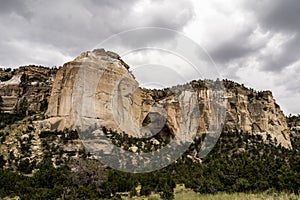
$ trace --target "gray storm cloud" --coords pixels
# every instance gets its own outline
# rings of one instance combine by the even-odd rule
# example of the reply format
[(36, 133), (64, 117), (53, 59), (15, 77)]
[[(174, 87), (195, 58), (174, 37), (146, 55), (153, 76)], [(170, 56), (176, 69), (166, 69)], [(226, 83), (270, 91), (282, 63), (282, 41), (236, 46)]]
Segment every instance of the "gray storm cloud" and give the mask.
[[(11, 1), (1, 1), (0, 11), (0, 41), (1, 51), (0, 58), (2, 66), (16, 67), (17, 66), (31, 63), (43, 65), (59, 65), (63, 59), (69, 59), (79, 54), (84, 51), (89, 50), (110, 36), (119, 32), (138, 27), (144, 26), (163, 27), (181, 31), (186, 24), (193, 16), (193, 8), (191, 2), (187, 1), (182, 1), (175, 3), (172, 1), (125, 1), (121, 0), (111, 1), (105, 0), (97, 1), (93, 0), (81, 1), (25, 1), (13, 0)], [(149, 35), (149, 40), (159, 41), (165, 39), (163, 35), (154, 35)], [(135, 41), (123, 41), (133, 44), (140, 42), (137, 37), (131, 39)], [(57, 55), (57, 60), (51, 59)], [(40, 54), (35, 56), (33, 54)]]
[[(141, 27), (159, 27), (171, 29), (185, 33), (205, 48), (219, 67), (224, 77), (229, 78), (260, 90), (267, 89), (274, 91), (275, 97), (286, 113), (300, 113), (300, 98), (298, 86), (300, 82), (299, 74), (300, 68), (300, 0), (255, 0), (251, 1), (245, 0), (237, 1), (231, 0), (227, 2), (219, 0), (202, 1), (192, 0), (173, 1), (169, 0), (89, 0), (83, 1), (77, 0), (57, 1), (12, 0), (6, 1), (2, 0), (0, 4), (0, 65), (7, 67), (17, 67), (22, 65), (33, 64), (48, 66), (58, 66), (72, 59), (84, 51), (91, 50), (104, 40), (115, 34), (124, 31)], [(147, 41), (136, 35), (116, 44), (125, 47), (141, 46), (145, 43), (159, 44), (177, 42), (170, 35), (158, 34), (147, 34)], [(184, 70), (178, 72), (188, 74), (188, 71)]]

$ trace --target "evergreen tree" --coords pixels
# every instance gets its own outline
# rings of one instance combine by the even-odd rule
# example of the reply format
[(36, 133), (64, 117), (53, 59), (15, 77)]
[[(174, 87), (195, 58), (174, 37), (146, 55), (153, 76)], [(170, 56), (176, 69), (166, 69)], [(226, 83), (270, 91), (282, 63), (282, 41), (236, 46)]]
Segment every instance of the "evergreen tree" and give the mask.
[(26, 116), (28, 107), (28, 102), (26, 98), (24, 98), (26, 97), (22, 98), (18, 104), (17, 103), (16, 110), (15, 108), (17, 114), (23, 117)]
[(1, 95), (0, 97), (0, 113), (2, 113), (3, 103), (3, 99)]
[(28, 86), (29, 85), (28, 78), (26, 74), (22, 74), (20, 79), (21, 83), (20, 81), (20, 87), (23, 88), (23, 93), (22, 91), (23, 94), (27, 92)]

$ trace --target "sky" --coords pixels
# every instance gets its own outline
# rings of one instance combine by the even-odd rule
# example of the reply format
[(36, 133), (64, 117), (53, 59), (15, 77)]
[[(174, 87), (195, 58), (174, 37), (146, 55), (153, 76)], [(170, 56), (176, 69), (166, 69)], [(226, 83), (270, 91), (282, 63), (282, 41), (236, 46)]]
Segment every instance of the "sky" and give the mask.
[[(201, 59), (206, 67), (201, 68), (199, 78), (205, 78), (216, 71), (221, 77), (233, 80), (259, 91), (264, 90), (271, 90), (276, 101), (281, 107), (286, 115), (300, 113), (300, 23), (300, 0), (294, 0), (189, 0), (85, 0), (48, 1), (34, 0), (0, 0), (0, 66), (13, 68), (24, 65), (33, 64), (47, 66), (60, 66), (64, 63), (72, 60), (81, 53), (102, 46), (109, 50), (120, 50), (122, 58), (132, 66), (133, 72), (138, 80), (150, 83), (152, 78), (157, 78), (154, 82), (158, 87), (166, 85), (156, 81), (170, 79), (170, 84), (177, 80), (176, 75), (181, 76), (183, 81), (197, 79), (198, 75), (192, 67), (188, 69), (173, 51), (162, 51), (157, 49), (175, 49), (180, 46), (182, 51), (176, 50), (193, 61), (198, 54), (198, 60)], [(126, 35), (128, 30), (144, 30), (140, 27), (159, 27), (159, 31), (149, 32), (138, 31), (133, 34)], [(155, 44), (156, 49), (139, 51), (133, 51), (151, 44)], [(110, 38), (116, 34), (120, 36), (116, 40)], [(129, 54), (124, 53), (126, 49), (134, 53)], [(174, 66), (170, 72), (170, 65)], [(198, 45), (200, 52), (194, 44)]]

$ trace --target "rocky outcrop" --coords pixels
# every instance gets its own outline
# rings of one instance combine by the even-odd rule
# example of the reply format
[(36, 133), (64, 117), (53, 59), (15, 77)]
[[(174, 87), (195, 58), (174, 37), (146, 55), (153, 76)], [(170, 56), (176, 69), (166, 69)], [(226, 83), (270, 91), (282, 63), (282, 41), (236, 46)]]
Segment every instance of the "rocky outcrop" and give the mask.
[(276, 139), (278, 143), (285, 147), (291, 147), (289, 134), (290, 134), (288, 126), (286, 120), (285, 116), (280, 107), (275, 101), (270, 91), (255, 92), (255, 91), (246, 88), (242, 85), (229, 81), (224, 82), (227, 92), (228, 98), (227, 111), (227, 115), (225, 125), (225, 131), (236, 130), (243, 130), (241, 131), (257, 134), (261, 134), (265, 140), (269, 133), (273, 139), (277, 138)]
[(291, 135), (294, 137), (300, 137), (300, 115), (293, 115), (295, 116), (289, 115), (291, 116), (287, 116), (287, 118), (288, 126), (291, 132)]
[(48, 68), (33, 66), (27, 66), (25, 67), (21, 67), (13, 71), (1, 71), (0, 75), (2, 80), (6, 81), (0, 81), (0, 95), (3, 101), (1, 108), (1, 111), (5, 113), (14, 113), (25, 112), (24, 114), (29, 113), (35, 113), (42, 110), (47, 108), (47, 103), (50, 93), (54, 79), (53, 80), (55, 70), (52, 70)]
[(236, 83), (229, 81), (192, 81), (191, 83), (162, 90), (149, 90), (138, 87), (138, 83), (128, 71), (128, 67), (117, 54), (101, 49), (83, 53), (73, 61), (67, 63), (57, 72), (50, 97), (48, 109), (46, 113), (49, 118), (44, 123), (50, 124), (52, 129), (60, 129), (69, 128), (74, 129), (79, 126), (84, 129), (95, 123), (120, 132), (124, 131), (132, 136), (139, 137), (156, 133), (171, 137), (185, 137), (192, 132), (200, 133), (213, 133), (222, 129), (226, 132), (237, 131), (248, 133), (261, 134), (265, 139), (269, 133), (278, 143), (287, 148), (291, 147), (288, 128), (285, 117), (269, 91), (261, 92), (256, 92)]
[[(100, 109), (98, 113), (101, 117), (101, 119), (109, 124), (111, 120), (108, 116), (112, 110), (106, 102), (109, 101), (110, 95), (114, 86), (114, 80), (119, 80), (127, 71), (127, 67), (117, 54), (110, 52), (106, 52), (103, 50), (95, 50), (92, 52), (87, 52), (83, 53), (73, 61), (67, 63), (57, 72), (50, 97), (48, 109), (46, 114), (52, 121), (54, 117), (56, 122), (51, 124), (54, 129), (74, 128), (74, 107), (78, 101), (73, 101), (76, 91), (78, 95), (82, 95), (75, 90), (75, 84), (84, 89), (84, 95), (95, 95), (94, 91), (90, 91), (90, 88), (99, 86), (97, 90), (97, 98), (102, 100), (97, 101)], [(94, 111), (95, 106), (86, 101), (84, 104), (80, 105), (84, 111)], [(102, 78), (98, 84), (99, 79), (95, 79), (102, 74)], [(87, 77), (87, 83), (81, 78)], [(83, 77), (78, 77), (77, 75), (81, 75)]]

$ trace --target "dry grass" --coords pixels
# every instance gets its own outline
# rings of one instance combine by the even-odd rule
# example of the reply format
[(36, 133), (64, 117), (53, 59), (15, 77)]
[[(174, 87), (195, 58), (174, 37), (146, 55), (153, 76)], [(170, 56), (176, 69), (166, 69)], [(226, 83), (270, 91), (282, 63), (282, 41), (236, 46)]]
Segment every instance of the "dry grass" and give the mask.
[(231, 194), (221, 193), (213, 195), (207, 194), (198, 194), (192, 191), (187, 191), (189, 192), (179, 193), (175, 195), (175, 200), (242, 200), (240, 199), (247, 200), (299, 200), (300, 198), (300, 197), (294, 194), (288, 194), (284, 193), (276, 194), (269, 194), (265, 193), (257, 194), (235, 193)]
[[(267, 192), (255, 194), (241, 193), (234, 193), (230, 194), (226, 193), (210, 194), (199, 194), (189, 189), (187, 189), (182, 185), (177, 185), (174, 192), (175, 192), (175, 200), (299, 200), (300, 196), (298, 195), (285, 193)], [(144, 200), (160, 200), (160, 198), (158, 194), (154, 194), (148, 197), (141, 197), (125, 198), (123, 199)]]
[(251, 194), (245, 193), (234, 193), (230, 194), (226, 193), (210, 194), (200, 194), (196, 193), (193, 191), (184, 187), (184, 185), (177, 185), (174, 191), (175, 193), (175, 199), (178, 200), (242, 200), (273, 200), (299, 200), (300, 196), (299, 195), (283, 193), (269, 192), (260, 193), (256, 194), (250, 193)]

